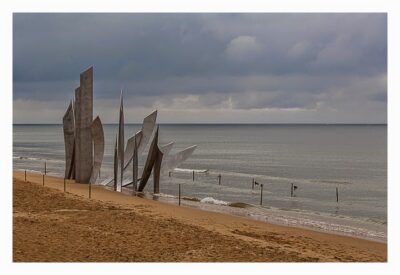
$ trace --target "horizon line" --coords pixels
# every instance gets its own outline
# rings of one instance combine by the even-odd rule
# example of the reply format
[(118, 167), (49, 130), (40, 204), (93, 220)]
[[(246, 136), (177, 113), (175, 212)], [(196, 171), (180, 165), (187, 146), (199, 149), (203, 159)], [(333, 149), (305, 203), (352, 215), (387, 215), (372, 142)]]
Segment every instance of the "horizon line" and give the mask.
[[(196, 122), (192, 123), (184, 122), (166, 122), (162, 123), (158, 123), (156, 124), (163, 125), (386, 125), (389, 123), (351, 123), (353, 122), (347, 123), (343, 123), (337, 122), (339, 123), (333, 122), (335, 123), (314, 123), (310, 122), (300, 123), (259, 123), (255, 122), (245, 123), (220, 122), (213, 123), (207, 122)], [(62, 125), (62, 123), (12, 123), (12, 125)], [(141, 124), (144, 122), (128, 122), (130, 123), (125, 123), (125, 125), (134, 124)], [(103, 125), (118, 125), (118, 121), (114, 123), (103, 123)]]

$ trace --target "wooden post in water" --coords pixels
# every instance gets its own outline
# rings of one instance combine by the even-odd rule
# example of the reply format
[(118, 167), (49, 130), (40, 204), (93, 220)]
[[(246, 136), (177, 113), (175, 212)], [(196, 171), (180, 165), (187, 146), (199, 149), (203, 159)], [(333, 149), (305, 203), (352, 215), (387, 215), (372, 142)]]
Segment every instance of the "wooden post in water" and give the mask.
[(219, 174), (218, 177), (218, 182), (220, 186), (221, 184), (221, 174)]
[(171, 171), (168, 172), (169, 177), (171, 177)]
[(294, 185), (295, 184), (291, 183), (291, 197), (293, 197), (293, 193)]
[(42, 178), (42, 183), (44, 187), (45, 181), (45, 175), (43, 173)]
[(26, 169), (24, 173), (25, 183), (27, 181), (26, 178)]
[(262, 205), (263, 197), (263, 184), (260, 184), (261, 190), (260, 203), (260, 205)]
[(44, 173), (46, 176), (47, 172), (47, 167), (46, 162), (45, 160), (44, 167)]
[(179, 184), (179, 189), (178, 196), (179, 200), (178, 198), (179, 204), (180, 207), (181, 203), (181, 184)]
[(254, 183), (255, 181), (253, 177), (252, 182), (252, 190), (254, 190)]
[(194, 179), (195, 173), (193, 169), (192, 174), (192, 179), (194, 182)]
[(91, 182), (89, 182), (89, 199), (91, 199)]
[(66, 191), (66, 180), (64, 176), (64, 182), (63, 180), (64, 188), (64, 194)]
[(336, 200), (338, 204), (339, 195), (338, 192), (338, 187), (336, 187)]

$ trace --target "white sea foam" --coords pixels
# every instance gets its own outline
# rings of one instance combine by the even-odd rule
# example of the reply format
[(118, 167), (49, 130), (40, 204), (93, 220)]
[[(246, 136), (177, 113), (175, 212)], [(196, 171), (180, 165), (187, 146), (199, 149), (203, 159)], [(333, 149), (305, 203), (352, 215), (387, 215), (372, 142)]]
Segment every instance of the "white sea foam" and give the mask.
[(225, 201), (215, 199), (211, 197), (207, 197), (202, 199), (201, 198), (200, 203), (205, 203), (219, 205), (227, 205), (229, 204)]
[(161, 197), (170, 198), (175, 198), (175, 196), (163, 193), (159, 193), (157, 194), (153, 194), (153, 196)]
[(29, 160), (47, 160), (43, 158), (33, 157), (18, 156), (14, 156), (13, 159)]
[(13, 156), (13, 159), (17, 160), (28, 161), (34, 161), (52, 163), (63, 163), (66, 162), (62, 159), (46, 158), (35, 157), (17, 156)]
[(21, 171), (26, 171), (30, 173), (42, 173), (42, 171), (30, 169), (16, 169), (14, 170)]
[(187, 169), (179, 168), (175, 168), (174, 171), (179, 172), (192, 173), (194, 171), (196, 173), (204, 173), (208, 172), (208, 169)]
[(250, 213), (249, 217), (260, 220), (282, 225), (289, 226), (307, 228), (333, 233), (346, 235), (375, 240), (386, 242), (386, 236), (385, 232), (360, 227), (355, 224), (353, 225), (346, 225), (341, 222), (345, 222), (344, 219), (336, 218), (333, 221), (323, 220), (322, 221), (323, 217), (316, 219), (316, 217), (313, 219), (298, 216), (288, 215), (282, 215), (277, 213), (269, 214), (270, 215)]

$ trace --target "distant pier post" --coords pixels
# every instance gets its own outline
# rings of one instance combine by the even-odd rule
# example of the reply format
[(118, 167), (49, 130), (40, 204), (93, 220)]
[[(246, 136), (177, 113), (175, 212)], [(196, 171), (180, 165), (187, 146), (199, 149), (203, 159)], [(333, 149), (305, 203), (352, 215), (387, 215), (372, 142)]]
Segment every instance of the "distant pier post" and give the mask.
[(260, 200), (260, 205), (262, 205), (263, 201), (263, 184), (260, 184), (261, 189)]
[(254, 190), (254, 185), (255, 181), (253, 177), (252, 182), (252, 190)]
[(181, 184), (177, 185), (179, 186), (178, 189), (179, 187), (178, 192), (178, 197), (179, 207), (181, 204)]
[(171, 177), (171, 171), (169, 171), (168, 174), (169, 177)]
[(25, 183), (27, 181), (26, 178), (26, 169), (24, 173)]
[(339, 196), (338, 191), (338, 187), (336, 187), (336, 200), (338, 204)]
[(42, 184), (44, 187), (45, 183), (45, 176), (43, 173), (42, 178)]
[(64, 184), (64, 194), (66, 191), (66, 180), (64, 176), (63, 186)]
[(291, 183), (291, 197), (293, 197), (293, 193), (294, 185), (295, 184)]
[(220, 186), (221, 184), (221, 174), (219, 174), (218, 177), (218, 182)]
[(195, 173), (193, 169), (192, 174), (192, 179), (194, 182)]
[(46, 176), (47, 172), (47, 167), (46, 162), (45, 160), (44, 167), (44, 173)]

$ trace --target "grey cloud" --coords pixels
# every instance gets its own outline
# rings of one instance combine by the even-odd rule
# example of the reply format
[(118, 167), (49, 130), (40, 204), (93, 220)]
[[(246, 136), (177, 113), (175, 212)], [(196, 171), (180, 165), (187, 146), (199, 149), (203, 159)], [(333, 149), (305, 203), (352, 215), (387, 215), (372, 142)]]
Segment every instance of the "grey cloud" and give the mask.
[[(387, 33), (386, 26), (388, 17), (384, 14), (26, 14), (14, 14), (13, 23), (13, 53), (14, 109), (26, 102), (49, 100), (62, 107), (73, 95), (73, 90), (79, 83), (79, 72), (94, 64), (95, 101), (108, 110), (112, 109), (119, 95), (119, 90), (123, 87), (127, 104), (144, 112), (153, 108), (164, 108), (172, 116), (172, 108), (202, 112), (206, 108), (208, 113), (194, 117), (199, 120), (206, 119), (212, 113), (207, 109), (214, 108), (227, 111), (233, 109), (246, 111), (275, 109), (284, 111), (295, 109), (304, 110), (304, 118), (318, 111), (339, 109), (350, 118), (362, 118), (366, 121), (375, 119), (372, 115), (385, 117), (386, 107), (380, 105), (386, 102)], [(367, 102), (376, 112), (354, 107)], [(17, 115), (15, 121), (23, 121), (23, 115)], [(114, 114), (110, 111), (106, 111), (110, 121)], [(356, 117), (351, 112), (359, 112)], [(318, 116), (328, 121), (328, 117)]]
[(309, 94), (305, 93), (295, 93), (294, 95), (286, 92), (278, 91), (267, 91), (263, 92), (247, 92), (240, 94), (232, 96), (233, 106), (238, 109), (264, 109), (262, 108), (291, 109), (295, 108), (304, 109), (310, 109), (315, 108), (317, 98)]
[(387, 101), (387, 93), (385, 92), (380, 92), (382, 93), (378, 93), (371, 96), (370, 97), (371, 100), (376, 101), (382, 102), (386, 103)]

